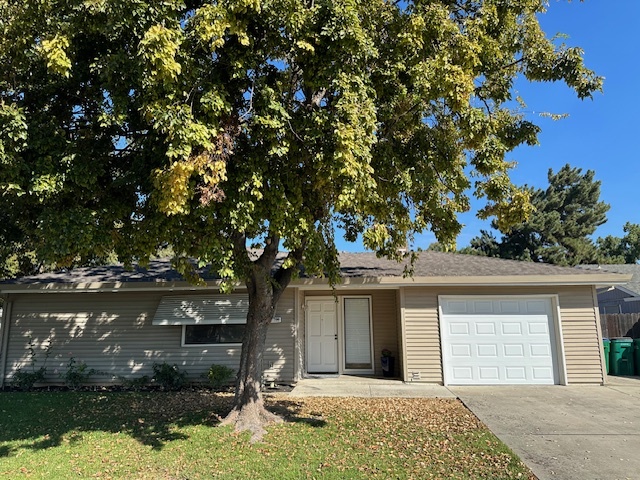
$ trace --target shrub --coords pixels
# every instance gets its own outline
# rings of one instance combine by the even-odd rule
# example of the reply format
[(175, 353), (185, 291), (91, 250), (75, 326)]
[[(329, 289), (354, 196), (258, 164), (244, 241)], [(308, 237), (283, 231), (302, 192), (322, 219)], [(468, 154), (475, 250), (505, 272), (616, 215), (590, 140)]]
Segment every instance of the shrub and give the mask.
[(88, 369), (86, 362), (76, 362), (75, 358), (71, 357), (67, 365), (67, 369), (65, 373), (61, 375), (62, 378), (67, 386), (72, 389), (76, 389), (83, 384), (87, 383), (90, 377), (98, 372), (94, 369)]
[(222, 365), (212, 364), (208, 371), (207, 377), (211, 386), (216, 390), (221, 388), (227, 384), (232, 378), (235, 372), (232, 368)]
[(14, 373), (12, 377), (12, 385), (22, 390), (28, 390), (32, 389), (35, 383), (41, 383), (44, 381), (46, 372), (46, 367), (40, 367), (39, 369), (31, 371), (23, 371), (22, 368), (18, 368)]
[(27, 346), (28, 352), (29, 362), (31, 366), (31, 371), (26, 371), (21, 367), (17, 368), (12, 377), (12, 385), (22, 390), (28, 390), (32, 389), (35, 383), (40, 383), (44, 382), (46, 373), (46, 362), (51, 353), (52, 345), (50, 338), (48, 345), (45, 350), (43, 365), (36, 369), (37, 355), (33, 338), (29, 335), (28, 348)]
[(163, 390), (178, 390), (183, 387), (186, 382), (186, 372), (180, 370), (176, 364), (171, 365), (166, 362), (161, 364), (157, 363), (153, 363), (153, 380), (159, 384)]

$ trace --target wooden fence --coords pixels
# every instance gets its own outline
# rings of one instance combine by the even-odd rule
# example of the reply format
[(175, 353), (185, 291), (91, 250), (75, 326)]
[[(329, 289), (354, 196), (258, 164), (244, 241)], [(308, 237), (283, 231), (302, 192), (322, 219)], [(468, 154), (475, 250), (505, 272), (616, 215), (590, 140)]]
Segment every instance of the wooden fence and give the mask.
[(640, 313), (631, 313), (627, 314), (600, 314), (602, 334), (603, 338), (627, 337), (636, 338), (640, 338)]

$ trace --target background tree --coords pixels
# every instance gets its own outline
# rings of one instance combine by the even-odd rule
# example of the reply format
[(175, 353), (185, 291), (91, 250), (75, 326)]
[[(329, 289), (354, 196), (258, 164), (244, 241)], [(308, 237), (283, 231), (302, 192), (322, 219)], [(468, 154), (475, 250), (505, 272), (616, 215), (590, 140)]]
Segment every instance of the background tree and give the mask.
[[(470, 246), (462, 250), (464, 252), (506, 258), (564, 265), (574, 265), (582, 263), (595, 263), (598, 258), (598, 249), (589, 236), (593, 234), (598, 226), (606, 222), (606, 213), (610, 206), (599, 200), (600, 192), (600, 182), (594, 180), (595, 173), (590, 170), (583, 174), (581, 170), (567, 164), (554, 174), (551, 168), (548, 173), (549, 186), (545, 189), (530, 189), (531, 202), (535, 209), (529, 219), (506, 230), (499, 243), (491, 233), (482, 230), (481, 236), (472, 239)], [(498, 229), (498, 225), (494, 222), (491, 227)]]
[(625, 235), (621, 237), (617, 237), (609, 235), (603, 238), (598, 238), (596, 243), (598, 251), (598, 262), (605, 264), (619, 263), (634, 264), (640, 260), (640, 225), (627, 222), (623, 228)]
[(304, 259), (306, 272), (339, 281), (334, 225), (340, 226), (350, 242), (361, 236), (365, 247), (390, 258), (400, 258), (398, 247), (410, 245), (414, 234), (429, 227), (443, 244), (451, 243), (461, 228), (455, 215), (469, 208), (468, 188), (488, 202), (479, 215), (496, 215), (501, 228), (522, 218), (529, 210), (528, 193), (512, 186), (505, 154), (521, 144), (535, 144), (539, 128), (508, 107), (515, 77), (523, 76), (532, 81), (563, 81), (584, 99), (601, 88), (601, 79), (584, 67), (580, 49), (552, 43), (541, 30), (536, 16), (546, 8), (543, 0), (504, 1), (268, 0), (27, 0), (20, 2), (0, 0), (0, 205), (11, 210), (11, 221), (42, 259), (66, 266), (83, 259), (101, 259), (113, 252), (124, 262), (145, 261), (163, 244), (173, 247), (175, 267), (191, 281), (198, 281), (194, 267), (210, 264), (226, 291), (241, 281), (248, 288), (249, 308), (239, 370), (235, 406), (227, 420), (257, 432), (273, 416), (264, 409), (260, 392), (262, 354), (267, 328), (280, 297)]

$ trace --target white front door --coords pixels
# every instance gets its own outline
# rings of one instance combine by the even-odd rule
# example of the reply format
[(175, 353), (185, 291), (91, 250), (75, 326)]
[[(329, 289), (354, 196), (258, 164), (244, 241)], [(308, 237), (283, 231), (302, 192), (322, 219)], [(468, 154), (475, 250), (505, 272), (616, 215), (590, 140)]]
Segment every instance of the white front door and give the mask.
[(337, 305), (334, 299), (328, 299), (326, 300), (307, 300), (306, 305), (306, 315), (307, 319), (306, 323), (307, 353), (307, 372), (312, 373), (338, 373), (338, 332), (337, 325), (338, 321), (337, 310)]
[(443, 366), (445, 384), (456, 385), (527, 384), (560, 384), (557, 363), (555, 325), (551, 298), (545, 297), (506, 297), (440, 297)]

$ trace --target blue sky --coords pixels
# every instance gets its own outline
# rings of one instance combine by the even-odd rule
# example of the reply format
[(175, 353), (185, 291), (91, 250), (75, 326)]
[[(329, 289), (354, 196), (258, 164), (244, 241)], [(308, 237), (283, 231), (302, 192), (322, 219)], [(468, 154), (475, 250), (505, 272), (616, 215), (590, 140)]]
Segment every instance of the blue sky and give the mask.
[[(526, 114), (542, 128), (537, 147), (519, 147), (506, 158), (518, 163), (511, 176), (515, 184), (526, 184), (541, 188), (546, 187), (548, 168), (556, 171), (567, 163), (575, 167), (595, 171), (597, 180), (601, 180), (601, 199), (609, 204), (608, 221), (596, 231), (595, 237), (609, 235), (622, 236), (625, 222), (640, 223), (640, 200), (640, 176), (639, 147), (635, 144), (640, 138), (640, 39), (640, 0), (590, 0), (580, 1), (551, 0), (547, 13), (540, 16), (542, 27), (549, 37), (561, 32), (567, 35), (566, 45), (583, 47), (586, 66), (605, 78), (604, 92), (595, 94), (593, 100), (580, 101), (570, 89), (559, 83), (530, 84), (524, 81), (517, 84), (517, 92), (527, 104)], [(465, 226), (457, 242), (458, 247), (466, 246), (482, 227), (488, 229), (488, 222), (477, 219), (473, 211), (460, 217)], [(417, 239), (415, 247), (425, 248), (436, 239), (431, 233), (425, 233)], [(359, 251), (363, 249), (361, 244), (349, 244), (336, 237), (339, 250)], [(558, 121), (539, 117), (540, 112), (567, 113), (569, 117)], [(472, 205), (476, 210), (482, 205), (477, 202)]]

